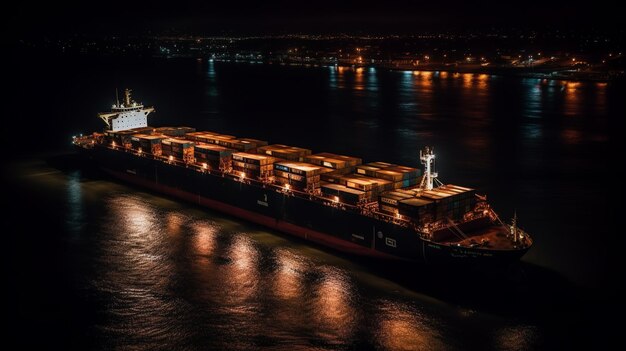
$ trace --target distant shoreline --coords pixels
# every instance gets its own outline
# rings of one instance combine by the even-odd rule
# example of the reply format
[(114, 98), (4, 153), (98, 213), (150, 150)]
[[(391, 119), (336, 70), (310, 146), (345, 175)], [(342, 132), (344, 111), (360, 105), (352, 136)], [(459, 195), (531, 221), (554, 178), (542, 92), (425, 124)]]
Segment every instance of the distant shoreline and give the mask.
[[(215, 62), (234, 63), (259, 64), (312, 67), (334, 67), (344, 69), (352, 70), (373, 68), (394, 71), (427, 72), (445, 72), (448, 74), (482, 74), (502, 76), (513, 76), (523, 78), (531, 78), (552, 80), (569, 81), (610, 82), (624, 79), (626, 76), (624, 71), (601, 72), (599, 71), (577, 71), (561, 69), (556, 71), (523, 67), (471, 67), (455, 66), (453, 70), (450, 66), (435, 65), (415, 67), (416, 66), (392, 66), (381, 64), (355, 65), (311, 62), (291, 62), (267, 60), (254, 60), (214, 59)], [(168, 57), (168, 59), (179, 58), (183, 57)]]
[[(523, 78), (530, 78), (554, 80), (580, 81), (601, 82), (608, 82), (623, 79), (625, 76), (623, 71), (619, 72), (580, 71), (562, 70), (550, 72), (546, 70), (539, 70), (531, 68), (521, 67), (481, 67), (477, 68), (457, 66), (453, 69), (449, 66), (424, 66), (420, 67), (410, 66), (393, 66), (376, 64), (364, 65), (335, 65), (323, 63), (311, 63), (262, 61), (257, 63), (299, 66), (330, 67), (334, 66), (340, 68), (354, 70), (360, 68), (367, 69), (371, 68), (395, 71), (428, 72), (445, 72), (449, 74), (482, 74), (504, 76), (513, 76)], [(218, 62), (235, 62), (246, 63), (249, 61), (241, 60), (215, 60)]]

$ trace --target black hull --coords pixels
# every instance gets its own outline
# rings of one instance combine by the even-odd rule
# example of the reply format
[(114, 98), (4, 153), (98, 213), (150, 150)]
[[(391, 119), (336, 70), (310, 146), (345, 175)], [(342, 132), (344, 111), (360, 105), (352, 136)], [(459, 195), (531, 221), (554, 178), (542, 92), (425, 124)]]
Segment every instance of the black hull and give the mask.
[(296, 196), (291, 196), (262, 185), (241, 182), (220, 173), (201, 172), (197, 169), (168, 163), (163, 160), (139, 156), (131, 152), (98, 146), (91, 149), (80, 149), (100, 167), (115, 178), (206, 207), (282, 232), (344, 252), (361, 256), (418, 262), (440, 265), (474, 264), (499, 265), (519, 260), (526, 250), (490, 250), (448, 246), (423, 240), (414, 230), (358, 213)]

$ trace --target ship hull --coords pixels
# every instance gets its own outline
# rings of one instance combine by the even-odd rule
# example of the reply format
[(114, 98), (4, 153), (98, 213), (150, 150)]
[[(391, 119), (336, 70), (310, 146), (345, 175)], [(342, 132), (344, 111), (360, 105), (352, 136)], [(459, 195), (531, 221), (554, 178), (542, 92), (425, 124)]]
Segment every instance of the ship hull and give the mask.
[(200, 172), (196, 169), (167, 163), (159, 159), (138, 156), (134, 153), (97, 146), (87, 150), (78, 148), (93, 160), (96, 165), (114, 178), (160, 193), (193, 203), (324, 246), (351, 254), (382, 259), (402, 260), (440, 265), (466, 265), (470, 264), (495, 265), (519, 260), (526, 250), (490, 250), (443, 245), (425, 240), (412, 229), (350, 211), (331, 205), (275, 191), (271, 188), (239, 181), (220, 173)]

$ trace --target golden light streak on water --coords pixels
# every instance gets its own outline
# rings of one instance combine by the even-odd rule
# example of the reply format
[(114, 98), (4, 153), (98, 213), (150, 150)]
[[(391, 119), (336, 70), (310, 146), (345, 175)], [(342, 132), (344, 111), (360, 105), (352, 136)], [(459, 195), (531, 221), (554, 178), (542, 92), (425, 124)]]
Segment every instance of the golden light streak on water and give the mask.
[(363, 67), (357, 67), (355, 71), (354, 78), (354, 82), (353, 89), (360, 91), (365, 89), (364, 78), (364, 73), (363, 75), (364, 70)]
[(279, 298), (287, 300), (301, 296), (304, 289), (302, 282), (304, 271), (307, 268), (306, 265), (299, 261), (303, 259), (303, 258), (287, 250), (281, 249), (275, 251), (275, 253), (277, 264), (274, 280), (273, 279), (274, 292)]
[(425, 317), (415, 310), (401, 303), (396, 303), (389, 301), (380, 301), (380, 306), (377, 315), (379, 319), (377, 333), (377, 341), (382, 348), (388, 350), (441, 350), (446, 349), (438, 333), (434, 327), (425, 322)]
[(536, 327), (528, 326), (511, 326), (498, 331), (495, 337), (495, 345), (497, 349), (505, 351), (511, 350), (527, 350), (534, 349), (533, 345), (537, 340), (537, 332)]
[(257, 295), (261, 278), (258, 265), (259, 254), (251, 239), (243, 235), (235, 235), (227, 253), (230, 263), (224, 266), (225, 272), (222, 277), (220, 284), (223, 284), (225, 290), (224, 297), (231, 305), (240, 307), (246, 305), (250, 300), (254, 300)]
[(463, 83), (463, 87), (468, 89), (472, 87), (473, 78), (473, 74), (471, 73), (463, 73), (462, 75)]
[(355, 316), (357, 315), (351, 300), (353, 289), (348, 277), (341, 271), (333, 267), (321, 267), (321, 277), (314, 291), (314, 297), (312, 304), (314, 313), (313, 317), (318, 328), (318, 336), (332, 343), (338, 343), (352, 335), (356, 323)]
[(581, 82), (565, 82), (564, 85), (565, 90), (564, 103), (564, 114), (568, 116), (576, 116), (581, 112), (579, 104), (580, 104), (580, 98), (581, 92), (579, 88), (581, 87)]
[(185, 218), (179, 214), (172, 212), (171, 212), (166, 215), (166, 219), (168, 231), (169, 234), (177, 236), (181, 234), (181, 229), (187, 220), (187, 218)]
[(196, 253), (200, 255), (207, 256), (212, 255), (217, 245), (216, 241), (218, 228), (207, 223), (203, 222), (198, 222), (193, 224), (192, 229), (194, 233), (193, 240), (193, 247)]

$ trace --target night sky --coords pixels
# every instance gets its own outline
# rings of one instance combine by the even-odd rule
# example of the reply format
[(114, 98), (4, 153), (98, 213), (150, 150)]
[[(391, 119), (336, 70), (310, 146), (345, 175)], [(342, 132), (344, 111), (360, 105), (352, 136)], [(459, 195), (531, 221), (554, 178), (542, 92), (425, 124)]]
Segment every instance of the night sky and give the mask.
[(135, 1), (131, 3), (125, 1), (114, 0), (97, 2), (59, 1), (36, 5), (28, 2), (10, 5), (9, 18), (5, 23), (10, 33), (33, 36), (45, 34), (117, 34), (126, 35), (174, 32), (196, 34), (265, 34), (303, 32), (316, 33), (347, 32), (364, 32), (368, 33), (385, 32), (412, 33), (427, 30), (469, 30), (495, 27), (513, 27), (545, 29), (557, 28), (570, 29), (619, 28), (620, 12), (611, 10), (612, 6), (607, 6), (608, 1), (591, 1), (583, 5), (570, 1), (541, 1), (535, 0), (511, 2), (493, 1), (468, 2), (460, 0), (438, 1), (225, 1), (218, 2), (204, 1), (169, 1), (165, 3), (150, 1)]

